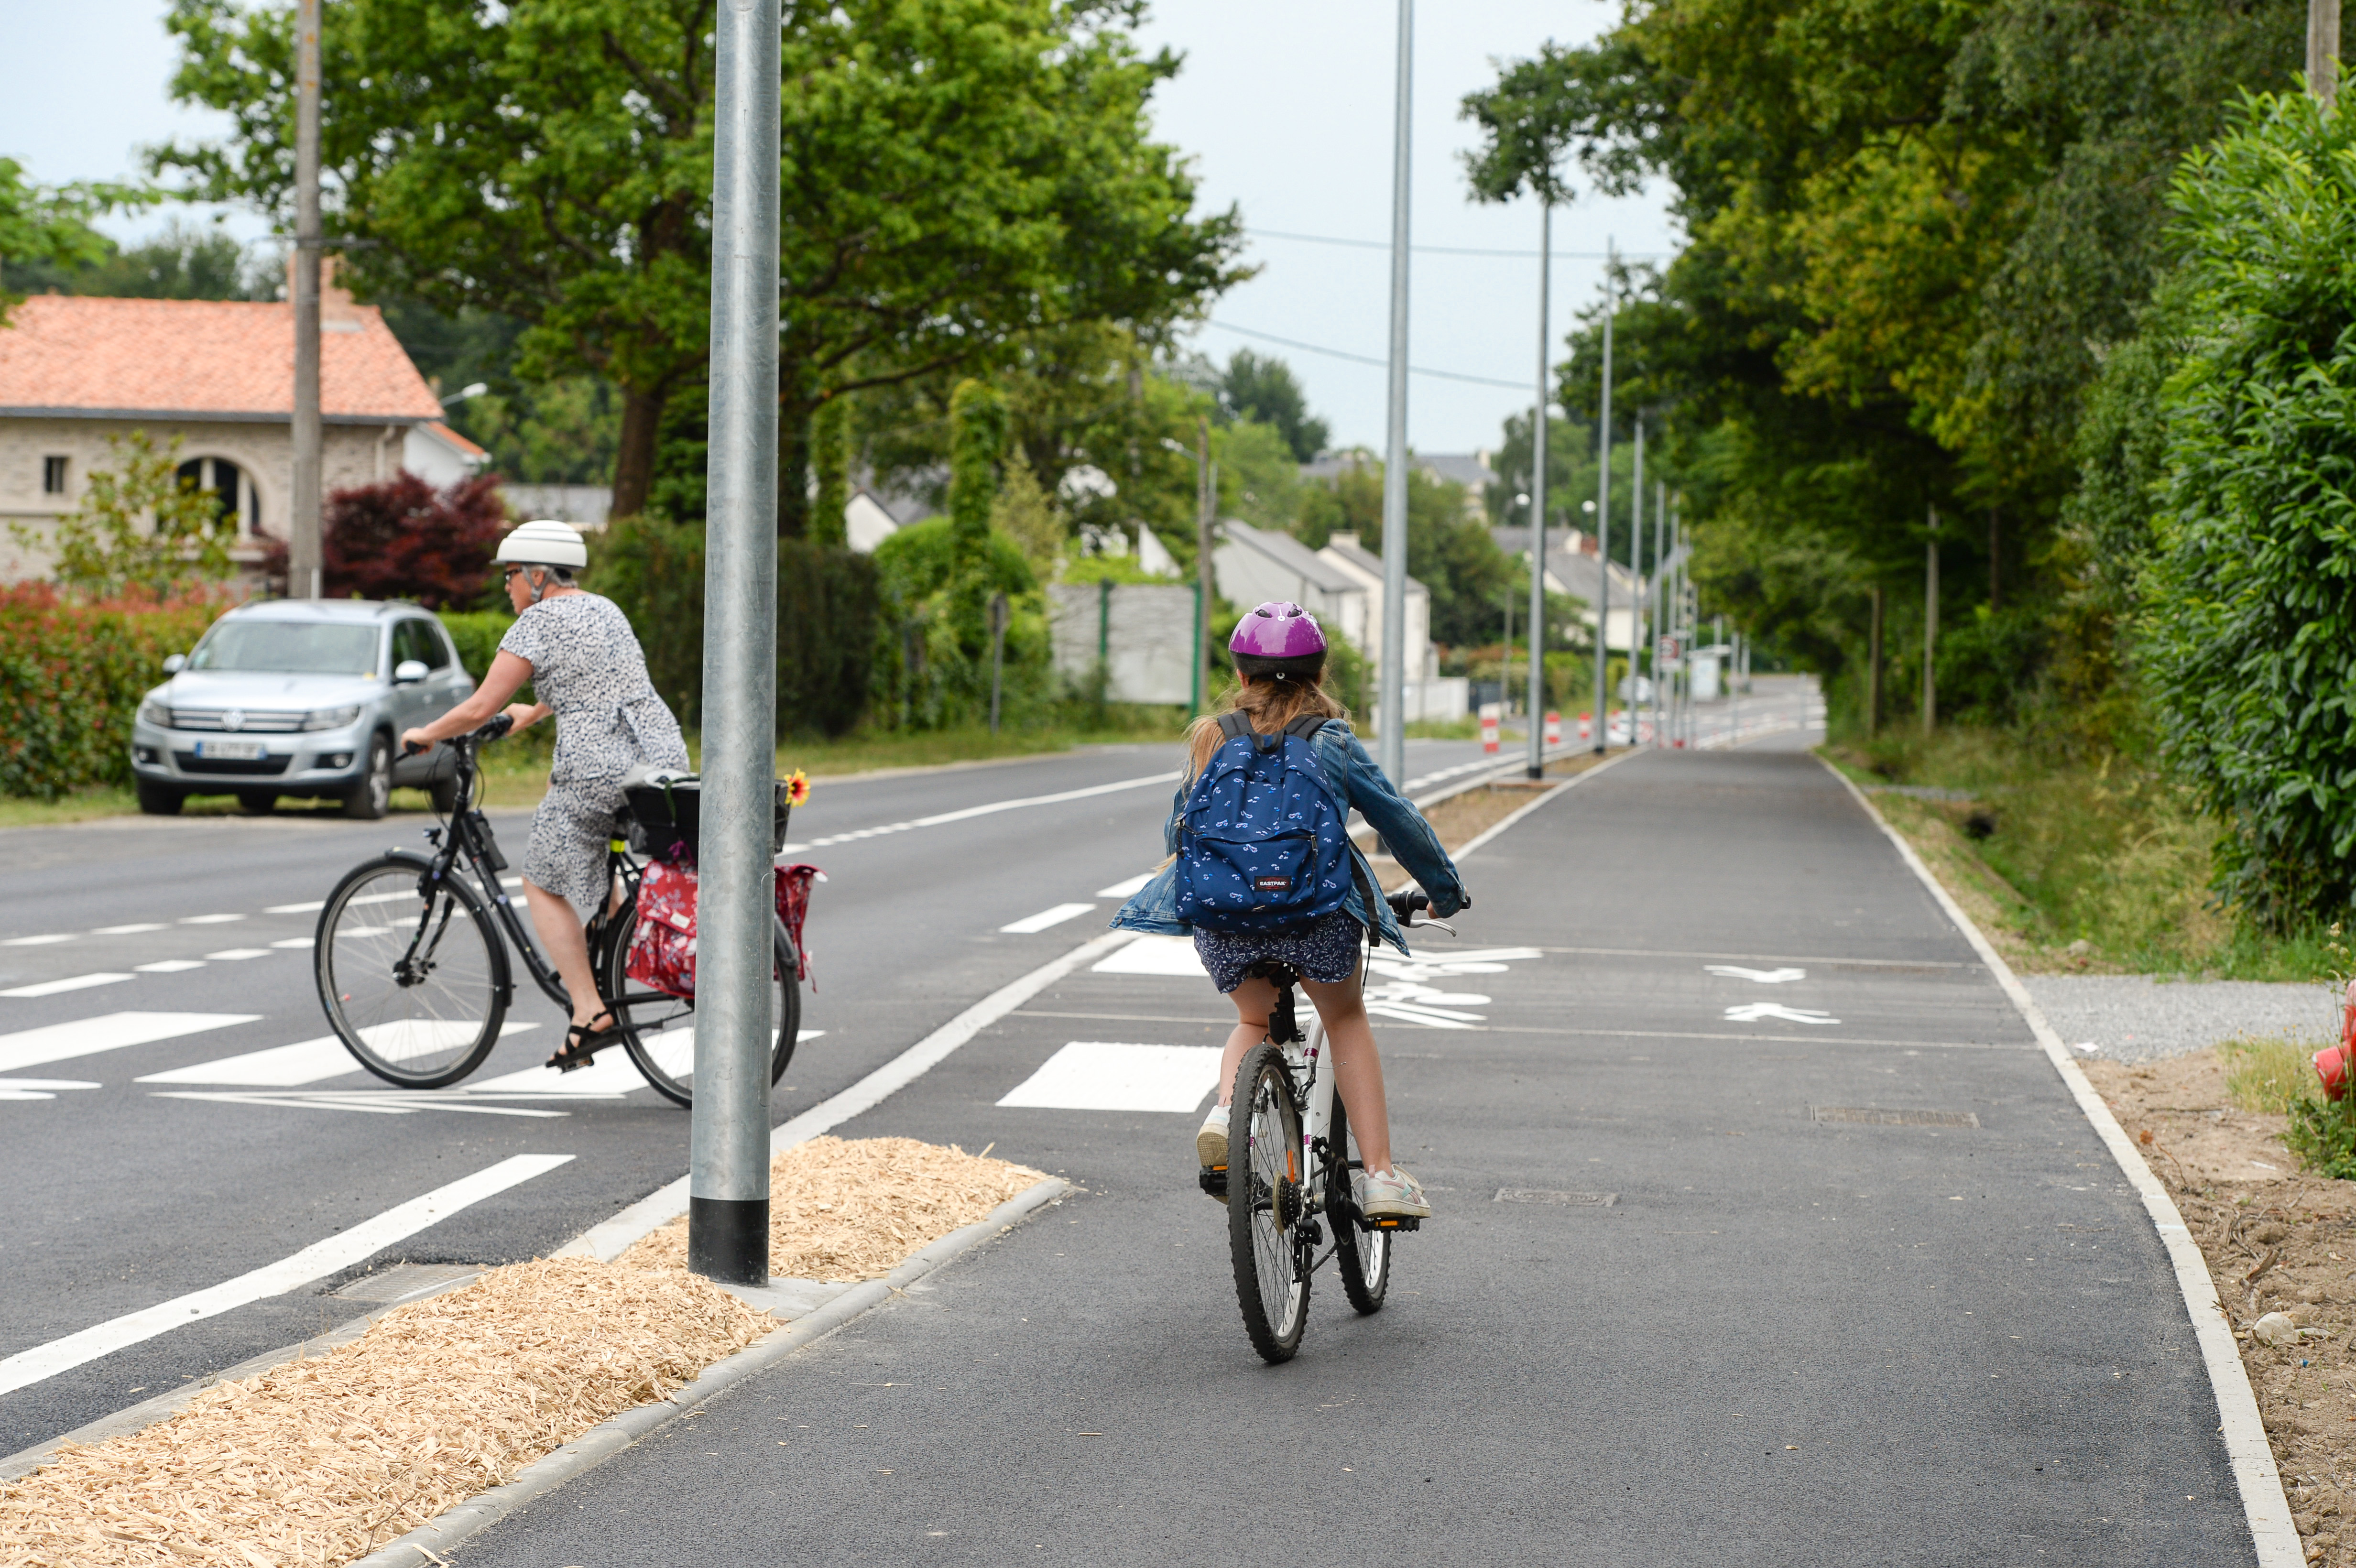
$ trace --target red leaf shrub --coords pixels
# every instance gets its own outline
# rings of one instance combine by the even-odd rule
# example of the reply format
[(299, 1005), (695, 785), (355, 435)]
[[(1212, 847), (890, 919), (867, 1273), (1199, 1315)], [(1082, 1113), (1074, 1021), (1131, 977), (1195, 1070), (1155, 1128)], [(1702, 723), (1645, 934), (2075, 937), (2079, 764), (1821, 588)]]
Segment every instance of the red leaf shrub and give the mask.
[[(412, 600), (430, 609), (464, 608), (481, 596), (498, 540), (509, 528), (508, 513), (498, 493), (498, 475), (485, 474), (437, 491), (424, 480), (404, 469), (391, 480), (332, 492), (323, 511), (324, 597)], [(274, 538), (269, 544), (262, 568), (273, 592), (286, 592), (287, 546)]]

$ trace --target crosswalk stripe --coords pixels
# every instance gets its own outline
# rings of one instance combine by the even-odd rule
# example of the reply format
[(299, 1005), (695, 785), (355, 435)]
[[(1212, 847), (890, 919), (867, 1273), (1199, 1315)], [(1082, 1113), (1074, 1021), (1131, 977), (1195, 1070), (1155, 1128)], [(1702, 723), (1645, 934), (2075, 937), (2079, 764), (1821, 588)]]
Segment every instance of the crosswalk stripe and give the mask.
[(1026, 1080), (996, 1103), (1001, 1107), (1179, 1113), (1193, 1112), (1216, 1087), (1221, 1048), (1072, 1040), (1058, 1050)]
[(124, 1011), (72, 1022), (51, 1025), (0, 1036), (0, 1072), (179, 1037), (220, 1028), (258, 1021), (260, 1015)]
[(1069, 902), (1059, 904), (1038, 913), (999, 927), (1001, 933), (1030, 934), (1039, 933), (1093, 910), (1093, 903)]
[(0, 991), (0, 997), (26, 998), (37, 998), (133, 979), (132, 974), (118, 972), (97, 972), (32, 984)]
[[(336, 1035), (323, 1037), (140, 1076), (135, 1082), (145, 1083), (191, 1083), (285, 1088), (365, 1071)], [(370, 1026), (360, 1032), (371, 1044), (378, 1045), (414, 1027), (402, 1023)], [(511, 1020), (502, 1026), (501, 1038), (538, 1027), (530, 1021)], [(479, 1024), (457, 1025), (456, 1040), (470, 1038)]]

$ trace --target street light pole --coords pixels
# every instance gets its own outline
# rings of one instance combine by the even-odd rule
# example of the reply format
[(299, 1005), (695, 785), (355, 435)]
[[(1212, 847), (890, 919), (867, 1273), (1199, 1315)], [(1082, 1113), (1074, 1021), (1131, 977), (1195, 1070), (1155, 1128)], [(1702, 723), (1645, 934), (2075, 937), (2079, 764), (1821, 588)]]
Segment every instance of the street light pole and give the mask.
[(322, 531), (322, 422), (320, 302), (323, 231), (320, 204), (321, 0), (297, 0), (296, 200), (295, 259), (292, 299), (294, 336), (294, 383), (291, 436), (293, 465), (288, 539), (288, 597), (300, 600), (323, 597), (324, 555)]
[(1530, 522), (1531, 567), (1527, 633), (1529, 645), (1526, 720), (1528, 733), (1526, 775), (1533, 780), (1544, 776), (1544, 697), (1546, 507), (1548, 450), (1547, 438), (1547, 409), (1549, 388), (1551, 200), (1541, 192), (1542, 210), (1536, 400), (1534, 410)]
[(1616, 243), (1607, 237), (1606, 309), (1603, 329), (1599, 437), (1599, 489), (1596, 511), (1598, 550), (1598, 588), (1594, 652), (1594, 752), (1600, 755), (1608, 750), (1609, 521), (1612, 455), (1612, 333), (1617, 297), (1612, 275), (1616, 268)]
[(701, 817), (698, 918), (700, 945), (691, 1136), (689, 1267), (722, 1282), (760, 1285), (767, 1280), (773, 959), (774, 877), (770, 836), (774, 815), (780, 126), (780, 0), (735, 0), (716, 9), (713, 216)]
[(1198, 482), (1197, 543), (1198, 565), (1195, 597), (1191, 711), (1195, 714), (1203, 712), (1207, 656), (1207, 622), (1214, 603), (1215, 584), (1213, 556), (1213, 523), (1216, 503), (1215, 469), (1210, 460), (1207, 416), (1198, 416)]
[(1388, 420), (1383, 505), (1384, 585), (1378, 708), (1380, 765), (1394, 786), (1405, 782), (1404, 711), (1408, 456), (1407, 423), (1413, 0), (1398, 0), (1395, 111), (1394, 175), (1388, 373)]

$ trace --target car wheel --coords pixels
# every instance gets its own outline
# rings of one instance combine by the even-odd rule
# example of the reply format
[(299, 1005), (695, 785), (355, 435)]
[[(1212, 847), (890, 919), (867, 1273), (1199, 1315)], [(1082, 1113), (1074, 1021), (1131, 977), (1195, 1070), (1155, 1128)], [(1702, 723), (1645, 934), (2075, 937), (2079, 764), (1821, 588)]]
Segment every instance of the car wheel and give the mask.
[(241, 811), (250, 815), (262, 815), (271, 813), (279, 798), (277, 792), (249, 790), (239, 792), (237, 798)]
[(391, 778), (392, 765), (391, 741), (380, 733), (370, 741), (365, 773), (343, 795), (344, 816), (351, 819), (374, 820), (383, 817), (388, 808), (392, 784)]
[(180, 814), (185, 797), (180, 791), (166, 785), (153, 784), (143, 780), (136, 783), (136, 796), (140, 811), (146, 815), (169, 816)]

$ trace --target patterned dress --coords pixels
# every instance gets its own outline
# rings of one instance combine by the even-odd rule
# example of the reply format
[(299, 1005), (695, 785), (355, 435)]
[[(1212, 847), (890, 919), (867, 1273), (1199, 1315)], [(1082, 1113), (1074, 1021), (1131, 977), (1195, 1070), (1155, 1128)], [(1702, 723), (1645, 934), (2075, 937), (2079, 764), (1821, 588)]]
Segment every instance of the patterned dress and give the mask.
[(609, 891), (606, 856), (625, 773), (640, 763), (685, 770), (690, 763), (680, 727), (651, 685), (639, 645), (623, 611), (602, 596), (578, 592), (545, 599), (523, 611), (498, 646), (530, 662), (539, 700), (554, 709), (558, 729), (549, 792), (535, 814), (522, 875), (535, 886), (564, 897), (584, 922), (603, 908)]
[(1339, 911), (1290, 930), (1257, 934), (1220, 933), (1198, 927), (1193, 933), (1197, 954), (1220, 993), (1231, 993), (1241, 984), (1250, 965), (1267, 959), (1292, 965), (1307, 979), (1324, 984), (1341, 984), (1357, 973), (1360, 945), (1366, 930), (1356, 918)]

